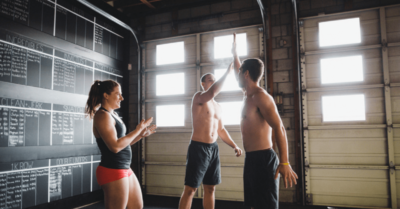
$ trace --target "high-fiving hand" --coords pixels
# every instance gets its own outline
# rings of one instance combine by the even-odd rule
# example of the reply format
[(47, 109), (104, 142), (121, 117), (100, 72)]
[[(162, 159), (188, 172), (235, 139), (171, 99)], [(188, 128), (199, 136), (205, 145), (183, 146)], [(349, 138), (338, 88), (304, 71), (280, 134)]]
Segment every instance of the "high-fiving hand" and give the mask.
[(233, 56), (237, 56), (236, 41), (236, 33), (233, 33), (233, 37), (232, 52)]

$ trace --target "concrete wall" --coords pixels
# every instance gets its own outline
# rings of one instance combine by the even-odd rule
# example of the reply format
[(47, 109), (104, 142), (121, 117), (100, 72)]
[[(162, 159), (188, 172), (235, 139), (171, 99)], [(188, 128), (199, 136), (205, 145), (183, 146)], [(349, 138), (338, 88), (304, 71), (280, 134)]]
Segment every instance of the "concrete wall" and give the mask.
[(258, 24), (262, 23), (261, 14), (256, 0), (234, 0), (196, 7), (183, 9), (172, 12), (163, 13), (161, 14), (152, 15), (145, 17), (144, 34), (144, 40), (155, 39), (201, 32), (218, 30), (250, 25)]
[[(289, 160), (294, 170), (296, 165), (295, 160), (295, 152), (294, 139), (295, 141), (294, 128), (295, 123), (294, 116), (294, 104), (292, 70), (293, 70), (292, 63), (292, 31), (293, 33), (292, 24), (292, 4), (290, 0), (283, 0), (279, 1), (271, 1), (271, 18), (272, 48), (273, 82), (274, 84), (273, 89), (273, 93), (283, 93), (283, 112), (280, 113), (282, 120), (286, 129), (289, 149)], [(279, 197), (281, 202), (296, 202), (296, 187), (289, 188), (285, 189), (284, 186), (283, 181), (281, 178)]]

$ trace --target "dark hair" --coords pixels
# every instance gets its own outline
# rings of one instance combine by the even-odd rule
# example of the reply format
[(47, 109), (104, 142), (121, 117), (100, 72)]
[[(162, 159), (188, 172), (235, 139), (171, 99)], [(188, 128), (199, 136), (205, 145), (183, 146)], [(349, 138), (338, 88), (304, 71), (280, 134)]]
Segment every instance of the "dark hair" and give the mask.
[(205, 82), (206, 76), (209, 75), (214, 75), (211, 73), (208, 73), (204, 74), (201, 78), (201, 82)]
[(90, 119), (93, 119), (94, 115), (102, 101), (104, 93), (111, 94), (115, 87), (121, 85), (117, 82), (112, 80), (99, 81), (101, 80), (95, 80), (91, 87), (85, 109), (85, 113), (87, 117), (88, 115)]
[(250, 77), (253, 81), (258, 82), (261, 77), (262, 77), (264, 69), (264, 65), (262, 61), (260, 59), (254, 58), (252, 59), (248, 59), (244, 60), (241, 66), (242, 68), (242, 73), (245, 73), (246, 71), (250, 71), (249, 72)]

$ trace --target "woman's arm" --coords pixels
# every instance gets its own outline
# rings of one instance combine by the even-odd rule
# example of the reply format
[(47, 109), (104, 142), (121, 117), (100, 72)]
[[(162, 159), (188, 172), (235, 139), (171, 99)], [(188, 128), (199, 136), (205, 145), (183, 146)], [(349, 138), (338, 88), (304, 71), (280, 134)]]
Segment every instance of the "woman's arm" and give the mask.
[(118, 139), (117, 137), (117, 133), (115, 129), (115, 121), (110, 114), (103, 111), (98, 111), (94, 118), (94, 126), (101, 137), (111, 152), (117, 153), (123, 149), (131, 143), (152, 121), (153, 119), (152, 117), (146, 120), (142, 120), (137, 126), (135, 130), (129, 133), (125, 136)]

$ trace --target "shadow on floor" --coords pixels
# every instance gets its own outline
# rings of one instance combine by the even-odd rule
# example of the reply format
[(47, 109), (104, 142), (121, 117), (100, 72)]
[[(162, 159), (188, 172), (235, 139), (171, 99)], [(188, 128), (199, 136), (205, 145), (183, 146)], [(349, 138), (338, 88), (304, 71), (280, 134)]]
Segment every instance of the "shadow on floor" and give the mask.
[[(178, 208), (179, 202), (179, 197), (169, 197), (149, 195), (144, 195), (144, 209), (174, 209)], [(215, 204), (215, 209), (251, 209), (248, 207), (244, 206), (242, 202), (227, 201), (217, 200)], [(284, 203), (280, 203), (280, 209), (327, 209), (327, 207), (313, 206), (303, 206), (292, 204)], [(100, 201), (90, 205), (79, 207), (79, 209), (104, 209), (104, 202)], [(202, 204), (202, 199), (193, 199), (192, 209), (203, 209)]]

